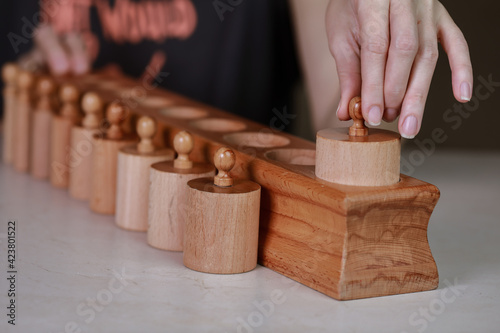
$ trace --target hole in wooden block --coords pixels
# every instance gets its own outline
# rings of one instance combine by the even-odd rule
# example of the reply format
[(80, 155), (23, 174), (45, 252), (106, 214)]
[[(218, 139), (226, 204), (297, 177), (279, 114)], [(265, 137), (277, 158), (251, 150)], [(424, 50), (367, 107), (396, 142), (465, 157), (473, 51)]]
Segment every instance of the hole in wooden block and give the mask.
[(168, 106), (173, 104), (173, 100), (164, 97), (156, 96), (149, 96), (142, 99), (138, 99), (137, 101), (143, 106), (155, 108)]
[(241, 131), (247, 128), (246, 124), (240, 121), (222, 118), (209, 118), (195, 121), (190, 124), (194, 127), (205, 131), (222, 132), (232, 132)]
[(208, 112), (204, 110), (198, 108), (187, 106), (179, 106), (175, 107), (164, 108), (160, 112), (161, 114), (168, 117), (180, 119), (192, 119), (201, 118), (207, 116)]
[(312, 149), (276, 149), (274, 150), (268, 151), (265, 155), (268, 159), (289, 164), (295, 165), (299, 165), (310, 166), (315, 165), (316, 151)]
[(251, 132), (237, 133), (231, 134), (224, 136), (225, 141), (231, 144), (239, 146), (244, 146), (260, 148), (266, 148), (279, 147), (284, 146), (290, 143), (289, 139), (283, 136), (278, 135), (262, 131), (260, 132)]

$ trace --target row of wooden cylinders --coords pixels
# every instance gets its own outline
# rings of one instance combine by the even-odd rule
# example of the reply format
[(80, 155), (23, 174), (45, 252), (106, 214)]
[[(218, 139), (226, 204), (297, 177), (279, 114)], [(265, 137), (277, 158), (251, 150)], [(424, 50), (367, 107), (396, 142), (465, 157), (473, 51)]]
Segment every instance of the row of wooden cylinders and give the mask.
[(5, 113), (3, 143), (3, 161), (21, 172), (29, 172), (36, 179), (49, 179), (53, 186), (68, 189), (71, 196), (80, 200), (88, 200), (91, 211), (103, 214), (115, 214), (115, 223), (123, 229), (147, 232), (147, 241), (152, 247), (172, 251), (183, 251), (184, 265), (198, 271), (223, 274), (247, 272), (257, 265), (258, 232), (260, 205), (260, 185), (249, 181), (232, 179), (228, 173), (235, 163), (235, 154), (227, 148), (220, 148), (214, 157), (217, 174), (213, 165), (189, 161), (189, 154), (193, 149), (193, 137), (187, 132), (179, 132), (172, 143), (178, 157), (171, 148), (155, 148), (152, 140), (156, 131), (156, 122), (150, 117), (139, 118), (136, 129), (138, 136), (124, 130), (126, 120), (130, 114), (129, 110), (119, 102), (110, 103), (106, 109), (106, 118), (103, 119), (104, 104), (96, 92), (88, 92), (82, 96), (74, 85), (63, 85), (58, 89), (50, 77), (35, 78), (32, 73), (21, 71), (14, 65), (9, 64), (3, 67)]

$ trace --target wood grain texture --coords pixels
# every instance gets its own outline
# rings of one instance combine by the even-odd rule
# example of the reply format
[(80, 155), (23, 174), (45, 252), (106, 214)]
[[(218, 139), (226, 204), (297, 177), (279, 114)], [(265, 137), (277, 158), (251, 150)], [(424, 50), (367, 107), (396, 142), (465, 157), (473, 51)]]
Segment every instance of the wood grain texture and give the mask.
[(48, 110), (36, 110), (33, 115), (33, 130), (31, 140), (31, 175), (37, 179), (48, 179), (50, 174), (50, 158), (51, 136), (51, 130), (53, 114)]
[(339, 129), (330, 129), (322, 130), (317, 133), (316, 150), (316, 167), (315, 172), (317, 177), (327, 181), (340, 184), (362, 186), (385, 186), (397, 183), (400, 177), (400, 138), (399, 134), (384, 130), (370, 129), (370, 134), (366, 136), (349, 136), (348, 129), (343, 128)]
[(150, 168), (152, 164), (162, 161), (173, 160), (174, 156), (173, 150), (164, 148), (148, 153), (138, 153), (136, 146), (121, 148), (118, 154), (116, 208), (116, 215), (115, 222), (121, 228), (129, 230), (146, 232), (148, 228), (149, 191), (150, 181)]
[(94, 136), (99, 135), (100, 131), (97, 129), (89, 129), (79, 126), (74, 126), (71, 131), (71, 140), (70, 149), (71, 155), (69, 167), (69, 182), (68, 189), (71, 196), (76, 199), (85, 201), (89, 200), (91, 191), (92, 167), (93, 156), (96, 145), (94, 140)]
[(73, 124), (71, 120), (59, 116), (55, 116), (52, 118), (51, 133), (50, 156), (50, 181), (53, 186), (59, 188), (67, 188), (69, 183), (69, 167), (71, 155), (70, 145), (71, 141), (71, 131)]
[(111, 215), (115, 214), (116, 202), (117, 174), (118, 151), (125, 146), (132, 145), (138, 141), (134, 138), (126, 138), (122, 140), (113, 140), (94, 136), (95, 148), (92, 160), (91, 192), (90, 197), (90, 206), (91, 210), (98, 213)]
[[(427, 227), (430, 216), (439, 197), (439, 190), (435, 186), (414, 178), (403, 175), (398, 183), (387, 186), (348, 186), (324, 181), (316, 177), (314, 165), (303, 165), (292, 161), (310, 160), (317, 147), (313, 143), (272, 129), (189, 99), (169, 91), (154, 89), (154, 96), (160, 96), (171, 101), (171, 106), (164, 108), (138, 107), (132, 112), (153, 117), (158, 121), (159, 130), (155, 138), (155, 143), (168, 145), (179, 131), (187, 130), (193, 135), (194, 149), (190, 155), (194, 162), (212, 162), (215, 151), (222, 146), (229, 146), (236, 153), (236, 164), (230, 173), (237, 179), (249, 179), (261, 185), (262, 192), (259, 240), (259, 263), (314, 289), (340, 300), (370, 297), (428, 290), (436, 288), (438, 284), (438, 272), (427, 241)], [(235, 133), (233, 128), (212, 130), (197, 126), (193, 119), (217, 119), (221, 118), (246, 124), (235, 131), (245, 140), (229, 140), (228, 135)], [(120, 97), (121, 89), (103, 92), (106, 103)], [(84, 77), (77, 82), (83, 92), (96, 88), (86, 83)], [(125, 77), (119, 78), (120, 84), (134, 86), (138, 83)], [(99, 80), (113, 82), (118, 79), (100, 75)], [(285, 149), (287, 159), (278, 158)]]
[(163, 250), (176, 251), (182, 251), (183, 249), (185, 222), (187, 211), (189, 208), (187, 201), (187, 182), (195, 178), (212, 177), (216, 174), (213, 166), (205, 163), (194, 163), (192, 168), (186, 169), (181, 169), (174, 167), (174, 162), (163, 162), (152, 164), (150, 172), (150, 185), (148, 223), (148, 229), (147, 240), (149, 245)]
[(185, 232), (183, 261), (185, 266), (196, 271), (220, 274), (230, 274), (247, 272), (255, 268), (257, 264), (258, 237), (261, 187), (254, 182), (237, 180), (232, 187), (220, 187), (213, 185), (214, 178), (202, 178), (188, 181), (188, 207)]

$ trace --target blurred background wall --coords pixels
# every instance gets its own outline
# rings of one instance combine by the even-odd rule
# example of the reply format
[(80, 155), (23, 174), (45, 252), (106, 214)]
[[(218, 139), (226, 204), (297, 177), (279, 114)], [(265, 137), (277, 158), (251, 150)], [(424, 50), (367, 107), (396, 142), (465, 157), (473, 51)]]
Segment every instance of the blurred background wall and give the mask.
[[(500, 21), (498, 17), (500, 10), (500, 2), (489, 0), (468, 1), (464, 0), (441, 0), (463, 32), (468, 41), (474, 68), (475, 85), (473, 95), (473, 99), (466, 108), (461, 106), (454, 99), (451, 88), (451, 73), (446, 55), (441, 48), (440, 56), (429, 94), (421, 131), (416, 139), (422, 142), (433, 138), (433, 132), (440, 131), (444, 132), (445, 142), (435, 144), (439, 148), (500, 149), (500, 76)], [(25, 3), (32, 3), (24, 9), (15, 4), (15, 0), (1, 0), (0, 5), (0, 64), (14, 60), (21, 54), (30, 48), (31, 41), (19, 45), (20, 52), (16, 54), (8, 39), (8, 32), (15, 32), (19, 34), (24, 25), (23, 16), (32, 21), (34, 4), (39, 1), (33, 0), (21, 0)], [(310, 139), (315, 137), (313, 132), (302, 129), (297, 133)], [(308, 122), (304, 120), (303, 125), (308, 126)]]

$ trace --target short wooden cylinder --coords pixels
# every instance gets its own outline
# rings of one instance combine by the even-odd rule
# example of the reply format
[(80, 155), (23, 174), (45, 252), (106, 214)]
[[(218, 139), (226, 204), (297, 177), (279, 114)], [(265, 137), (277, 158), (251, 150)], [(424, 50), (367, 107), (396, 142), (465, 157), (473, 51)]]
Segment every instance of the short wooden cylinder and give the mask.
[(31, 140), (31, 175), (37, 179), (48, 179), (50, 172), (50, 147), (52, 115), (51, 111), (38, 111), (33, 114), (33, 130)]
[(148, 223), (149, 224), (147, 238), (148, 244), (159, 249), (173, 251), (183, 251), (183, 246), (186, 215), (189, 208), (187, 201), (187, 182), (193, 179), (205, 177), (213, 177), (215, 174), (215, 169), (212, 165), (201, 163), (193, 163), (193, 167), (188, 169), (180, 169), (174, 167), (174, 162), (170, 161), (152, 164), (150, 171), (150, 185)]
[(30, 151), (31, 119), (31, 107), (29, 103), (20, 102), (16, 104), (18, 109), (14, 113), (14, 120), (15, 132), (13, 133), (12, 144), (13, 164), (15, 169), (20, 172), (28, 172), (30, 163)]
[(118, 151), (123, 147), (134, 144), (138, 141), (134, 139), (116, 140), (112, 140), (95, 136), (94, 138), (95, 146), (94, 154), (92, 160), (90, 206), (91, 210), (98, 213), (111, 215), (115, 214), (116, 202), (117, 173)]
[(150, 169), (151, 165), (157, 162), (167, 160), (172, 160), (175, 155), (173, 150), (169, 149), (162, 149), (146, 154), (139, 154), (135, 146), (131, 146), (120, 149), (118, 156), (116, 207), (116, 217), (115, 221), (118, 226), (124, 229), (135, 231), (148, 231), (148, 225), (149, 189), (150, 183)]
[(316, 151), (316, 161), (315, 172), (317, 177), (326, 181), (341, 184), (359, 186), (387, 186), (399, 182), (400, 176), (400, 134), (384, 130), (370, 129), (368, 136), (356, 137), (349, 136), (346, 128), (339, 129), (327, 129), (317, 132)]
[(85, 129), (87, 128), (77, 126), (72, 128), (71, 135), (71, 142), (70, 146), (71, 154), (71, 159), (69, 167), (69, 192), (72, 197), (79, 200), (89, 200), (91, 191), (92, 165), (92, 160), (95, 148), (94, 136), (100, 131), (96, 129)]
[(221, 274), (243, 273), (255, 269), (257, 262), (260, 201), (261, 186), (251, 181), (236, 181), (232, 187), (223, 188), (213, 185), (213, 178), (202, 178), (188, 181), (188, 205), (184, 243), (184, 251), (183, 260), (186, 267), (201, 272)]
[(70, 150), (71, 130), (73, 126), (71, 120), (58, 116), (54, 116), (52, 120), (50, 154), (50, 181), (53, 186), (59, 188), (67, 188), (69, 183), (69, 172)]

